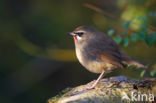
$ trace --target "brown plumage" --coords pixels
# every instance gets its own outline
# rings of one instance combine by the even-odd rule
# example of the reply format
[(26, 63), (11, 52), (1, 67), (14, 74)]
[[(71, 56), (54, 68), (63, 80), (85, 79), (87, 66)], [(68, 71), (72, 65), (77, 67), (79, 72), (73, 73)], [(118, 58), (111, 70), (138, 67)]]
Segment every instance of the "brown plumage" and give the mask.
[(113, 69), (118, 68), (124, 68), (128, 66), (128, 65), (132, 65), (136, 67), (143, 68), (147, 68), (147, 67), (135, 61), (129, 57), (123, 52), (121, 51), (120, 47), (116, 44), (112, 38), (107, 35), (103, 33), (98, 31), (95, 29), (91, 27), (85, 26), (81, 26), (77, 28), (72, 32), (69, 34), (73, 35), (75, 42), (76, 54), (78, 59), (83, 66), (90, 71), (96, 73), (101, 73), (100, 77), (98, 79), (95, 83), (91, 88), (94, 88), (98, 82), (103, 76), (105, 74), (112, 71)]

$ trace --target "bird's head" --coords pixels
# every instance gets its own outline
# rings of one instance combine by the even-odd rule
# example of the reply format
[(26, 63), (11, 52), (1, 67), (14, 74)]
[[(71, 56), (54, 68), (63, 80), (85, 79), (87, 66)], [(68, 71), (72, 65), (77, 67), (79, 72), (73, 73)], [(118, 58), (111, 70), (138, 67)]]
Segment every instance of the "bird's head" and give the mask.
[(92, 38), (96, 36), (96, 30), (94, 28), (86, 26), (81, 26), (77, 28), (72, 32), (69, 32), (69, 34), (73, 36), (75, 43), (75, 44), (79, 44), (85, 42), (83, 41), (87, 41), (87, 40)]

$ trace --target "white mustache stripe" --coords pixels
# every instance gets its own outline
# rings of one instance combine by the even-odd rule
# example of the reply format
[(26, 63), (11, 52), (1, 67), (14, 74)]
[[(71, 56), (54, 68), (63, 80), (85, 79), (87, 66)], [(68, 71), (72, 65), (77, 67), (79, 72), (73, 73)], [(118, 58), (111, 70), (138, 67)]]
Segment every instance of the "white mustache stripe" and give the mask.
[(76, 37), (78, 41), (82, 39), (83, 38), (77, 35), (76, 36)]

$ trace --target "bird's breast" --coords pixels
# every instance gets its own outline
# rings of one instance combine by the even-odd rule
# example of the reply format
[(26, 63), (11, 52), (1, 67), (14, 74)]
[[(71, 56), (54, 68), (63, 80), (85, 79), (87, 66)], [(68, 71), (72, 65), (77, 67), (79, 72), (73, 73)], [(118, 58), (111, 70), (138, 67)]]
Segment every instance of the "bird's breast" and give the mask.
[(84, 55), (80, 49), (76, 48), (76, 55), (79, 61), (83, 66), (85, 61), (84, 59), (85, 59)]
[(100, 61), (95, 58), (90, 56), (87, 52), (88, 51), (79, 50), (81, 49), (76, 48), (76, 55), (79, 61), (85, 68), (91, 72), (96, 73), (101, 73), (104, 69), (106, 72), (109, 71), (107, 72), (111, 71), (106, 69), (110, 69), (107, 67), (111, 66), (110, 67), (113, 65), (103, 62), (104, 61)]

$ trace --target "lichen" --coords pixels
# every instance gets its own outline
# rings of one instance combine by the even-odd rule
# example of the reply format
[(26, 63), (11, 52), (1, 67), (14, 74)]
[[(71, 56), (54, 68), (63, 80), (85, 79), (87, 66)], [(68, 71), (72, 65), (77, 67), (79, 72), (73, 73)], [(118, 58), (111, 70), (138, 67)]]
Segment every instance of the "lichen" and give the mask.
[(95, 89), (89, 90), (86, 89), (86, 87), (91, 85), (94, 83), (92, 82), (91, 82), (85, 85), (77, 86), (79, 87), (65, 89), (61, 94), (61, 95), (56, 96), (50, 99), (49, 99), (48, 103), (114, 103), (114, 101), (117, 103), (128, 103), (131, 101), (127, 100), (122, 100), (122, 98), (125, 92), (128, 96), (132, 95), (130, 93), (131, 91), (143, 93), (156, 93), (152, 90), (156, 90), (153, 88), (156, 88), (156, 79), (153, 79), (151, 82), (150, 80), (148, 81), (140, 80), (140, 81), (132, 79), (128, 79), (127, 77), (120, 76), (118, 77), (114, 77), (101, 80), (100, 84), (99, 82)]

